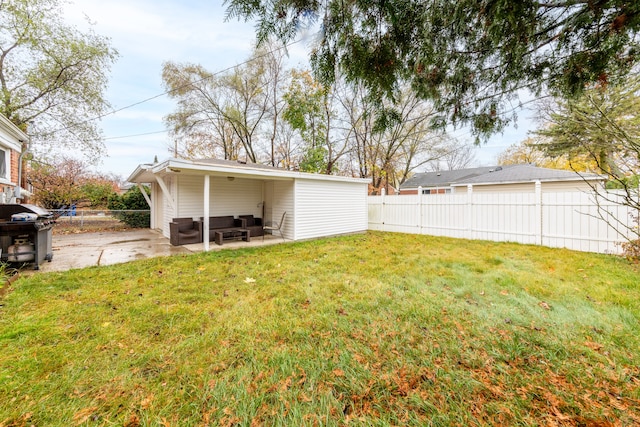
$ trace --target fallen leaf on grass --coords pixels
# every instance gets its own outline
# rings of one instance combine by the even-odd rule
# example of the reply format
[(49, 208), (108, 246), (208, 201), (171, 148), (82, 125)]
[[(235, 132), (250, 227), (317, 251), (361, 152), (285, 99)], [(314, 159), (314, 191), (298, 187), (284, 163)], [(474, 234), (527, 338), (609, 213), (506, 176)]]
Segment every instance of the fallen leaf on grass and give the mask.
[(589, 341), (587, 341), (583, 344), (587, 347), (595, 351), (597, 351), (601, 350), (604, 346), (601, 344), (595, 342)]
[(124, 427), (136, 427), (140, 426), (140, 422), (139, 418), (136, 414), (132, 414), (126, 422), (125, 421)]
[(551, 308), (551, 306), (545, 302), (543, 301), (542, 300), (539, 304), (539, 306), (546, 310), (550, 310)]
[(88, 407), (83, 409), (79, 411), (74, 414), (73, 419), (76, 424), (77, 425), (84, 424), (95, 411), (98, 408), (95, 406), (91, 406), (93, 407)]
[(301, 393), (299, 397), (299, 401), (304, 402), (310, 402), (314, 400), (308, 396), (304, 393)]
[(145, 398), (141, 401), (141, 408), (144, 409), (148, 409), (151, 405), (154, 399), (154, 395), (152, 394), (151, 394)]
[(253, 278), (247, 277), (246, 279), (245, 277), (244, 283), (254, 283), (257, 281)]
[(345, 375), (343, 370), (337, 368), (332, 371), (335, 376), (338, 377), (343, 377)]

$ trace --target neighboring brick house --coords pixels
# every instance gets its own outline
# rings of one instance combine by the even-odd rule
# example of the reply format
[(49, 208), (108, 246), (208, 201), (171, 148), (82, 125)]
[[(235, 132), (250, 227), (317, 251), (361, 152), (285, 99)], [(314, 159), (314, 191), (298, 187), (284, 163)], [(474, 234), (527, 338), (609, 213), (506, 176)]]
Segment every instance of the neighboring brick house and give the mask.
[(571, 171), (542, 168), (529, 164), (514, 165), (497, 166), (435, 172), (418, 173), (401, 185), (399, 194), (418, 194), (418, 187), (422, 189), (422, 194), (438, 194), (466, 192), (468, 187), (472, 186), (474, 192), (535, 192), (535, 182), (541, 182), (546, 192), (553, 191), (588, 191), (593, 188), (602, 186), (604, 182), (604, 177), (591, 173), (578, 173)]
[(4, 116), (0, 114), (0, 203), (8, 203), (13, 202), (14, 192), (20, 181), (18, 174), (20, 169), (19, 165), (20, 157), (24, 144), (28, 142), (28, 136)]
[(418, 194), (418, 188), (421, 187), (423, 194), (443, 194), (452, 192), (452, 184), (458, 181), (489, 173), (497, 167), (493, 166), (491, 167), (483, 167), (455, 170), (442, 171), (419, 173), (415, 174), (401, 185), (399, 194), (404, 195)]

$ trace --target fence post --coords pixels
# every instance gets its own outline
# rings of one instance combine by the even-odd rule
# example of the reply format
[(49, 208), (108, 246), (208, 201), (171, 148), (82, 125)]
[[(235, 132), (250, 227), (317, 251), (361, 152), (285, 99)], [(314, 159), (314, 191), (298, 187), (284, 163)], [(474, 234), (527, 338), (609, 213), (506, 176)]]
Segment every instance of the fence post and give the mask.
[(385, 231), (385, 219), (384, 215), (385, 207), (385, 198), (386, 192), (385, 188), (382, 188), (381, 191), (381, 215), (382, 231)]
[(538, 179), (535, 183), (535, 212), (534, 216), (535, 220), (535, 237), (537, 245), (542, 245), (543, 220), (542, 201), (542, 188), (541, 183)]
[(473, 184), (469, 184), (467, 187), (467, 197), (468, 195), (467, 204), (467, 220), (468, 238), (473, 240)]
[(423, 221), (422, 216), (422, 210), (423, 212), (422, 205), (422, 186), (418, 186), (418, 202), (417, 206), (418, 210), (418, 234), (422, 234)]

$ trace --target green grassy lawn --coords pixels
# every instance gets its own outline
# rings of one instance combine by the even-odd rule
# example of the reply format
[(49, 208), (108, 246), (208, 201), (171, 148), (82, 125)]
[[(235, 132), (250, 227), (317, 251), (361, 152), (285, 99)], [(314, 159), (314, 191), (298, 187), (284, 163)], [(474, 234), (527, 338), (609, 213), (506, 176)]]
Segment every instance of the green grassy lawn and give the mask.
[(360, 235), (258, 248), (152, 259), (119, 265), (21, 277), (0, 304), (0, 426), (232, 426), (433, 425), (448, 426), (510, 425), (623, 426), (640, 425), (640, 272), (638, 266), (616, 257), (529, 246), (372, 232)]

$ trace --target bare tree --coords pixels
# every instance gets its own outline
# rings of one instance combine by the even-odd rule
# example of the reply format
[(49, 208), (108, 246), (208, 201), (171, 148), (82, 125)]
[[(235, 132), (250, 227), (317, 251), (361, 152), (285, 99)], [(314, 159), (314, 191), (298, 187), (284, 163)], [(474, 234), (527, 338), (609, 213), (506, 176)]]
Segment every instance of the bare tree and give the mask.
[(379, 106), (373, 104), (363, 89), (357, 86), (340, 91), (340, 103), (345, 113), (341, 115), (346, 118), (345, 136), (350, 142), (350, 157), (352, 161), (351, 170), (357, 172), (360, 177), (372, 178), (373, 191), (379, 191), (381, 187), (392, 186), (397, 187), (406, 180), (416, 168), (440, 158), (445, 152), (443, 134), (430, 127), (435, 114), (429, 104), (420, 100), (409, 90), (404, 90), (398, 97), (397, 102), (385, 106), (385, 115), (379, 116)]
[(168, 62), (163, 65), (163, 80), (170, 96), (178, 100), (177, 110), (165, 118), (175, 141), (174, 150), (176, 155), (191, 157), (195, 155), (203, 155), (233, 160), (243, 157), (248, 161), (255, 163), (260, 160), (262, 134), (268, 134), (270, 142), (269, 155), (271, 164), (275, 164), (275, 146), (278, 129), (278, 123), (283, 107), (281, 95), (283, 83), (283, 56), (264, 49), (254, 52), (252, 58), (242, 65), (236, 67), (229, 73), (216, 75), (195, 64), (179, 64)]
[[(279, 164), (282, 150), (287, 144), (278, 146), (282, 139), (279, 134), (284, 131), (287, 134), (286, 130), (282, 124), (282, 115), (286, 105), (283, 94), (290, 79), (290, 75), (285, 69), (285, 50), (274, 43), (270, 43), (258, 49), (255, 55), (263, 64), (263, 71), (262, 76), (266, 99), (266, 117), (269, 124), (265, 126), (265, 132), (269, 142), (268, 147), (269, 165), (276, 166)], [(290, 158), (290, 153), (286, 153), (283, 158)]]
[(235, 159), (239, 155), (241, 143), (230, 124), (222, 113), (225, 101), (223, 83), (214, 75), (199, 65), (193, 64), (179, 64), (168, 62), (163, 65), (163, 81), (171, 97), (177, 99), (178, 105), (175, 112), (165, 117), (165, 121), (170, 128), (174, 143), (173, 155), (177, 157), (193, 158), (202, 156), (229, 159)]

